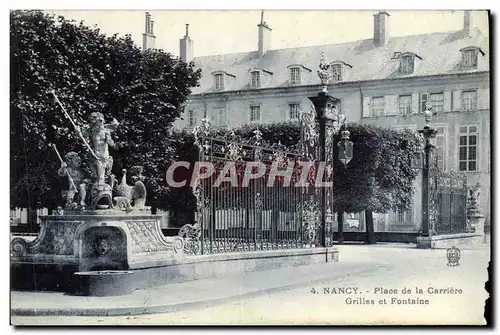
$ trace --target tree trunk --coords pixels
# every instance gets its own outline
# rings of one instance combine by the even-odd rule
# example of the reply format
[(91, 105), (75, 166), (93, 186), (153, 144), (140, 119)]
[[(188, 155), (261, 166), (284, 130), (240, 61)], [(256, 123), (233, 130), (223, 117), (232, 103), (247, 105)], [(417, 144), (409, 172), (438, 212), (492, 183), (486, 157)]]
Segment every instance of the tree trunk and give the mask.
[(339, 244), (343, 244), (344, 240), (343, 227), (343, 220), (344, 214), (343, 212), (339, 212), (337, 213), (338, 231), (338, 242)]
[(28, 208), (27, 211), (27, 219), (28, 229), (28, 233), (36, 233), (37, 231), (37, 219), (38, 217), (37, 213), (37, 209), (32, 208)]
[(365, 211), (365, 215), (366, 233), (366, 243), (369, 244), (374, 244), (375, 242), (374, 230), (373, 219), (373, 212), (371, 211)]
[(50, 202), (47, 206), (47, 211), (48, 215), (53, 215), (54, 209), (56, 208), (52, 202)]

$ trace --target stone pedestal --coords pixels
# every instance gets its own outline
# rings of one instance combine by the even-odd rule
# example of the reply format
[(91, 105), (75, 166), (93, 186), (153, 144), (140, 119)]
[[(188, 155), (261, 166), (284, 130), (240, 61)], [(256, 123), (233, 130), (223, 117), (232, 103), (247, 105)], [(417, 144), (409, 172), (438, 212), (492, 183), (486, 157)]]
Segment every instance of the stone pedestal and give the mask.
[(450, 248), (454, 246), (459, 248), (463, 248), (467, 249), (475, 246), (484, 243), (484, 238), (481, 234), (475, 233), (460, 233), (456, 234), (443, 235), (425, 236), (418, 236), (416, 240), (417, 248), (422, 249), (445, 249)]

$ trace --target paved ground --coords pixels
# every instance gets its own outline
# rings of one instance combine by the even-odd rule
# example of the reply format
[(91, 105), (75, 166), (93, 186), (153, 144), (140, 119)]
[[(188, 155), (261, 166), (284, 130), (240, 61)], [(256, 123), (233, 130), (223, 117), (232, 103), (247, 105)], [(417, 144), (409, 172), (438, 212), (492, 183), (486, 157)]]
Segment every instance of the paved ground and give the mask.
[[(340, 262), (329, 268), (325, 265), (312, 267), (269, 271), (242, 276), (192, 282), (184, 286), (192, 291), (189, 298), (180, 291), (180, 286), (172, 287), (170, 296), (177, 296), (180, 301), (209, 294), (223, 296), (246, 291), (248, 287), (258, 287), (260, 283), (294, 283), (301, 287), (290, 287), (286, 292), (275, 289), (273, 293), (230, 300), (213, 301), (203, 306), (197, 306), (177, 312), (132, 316), (87, 317), (81, 316), (50, 316), (36, 317), (14, 316), (10, 319), (13, 324), (33, 325), (37, 324), (138, 325), (184, 325), (273, 324), (279, 325), (300, 324), (483, 324), (484, 302), (488, 296), (483, 286), (488, 277), (486, 271), (489, 259), (489, 250), (486, 246), (472, 250), (463, 250), (459, 266), (453, 267), (447, 266), (446, 250), (422, 250), (398, 246), (362, 246), (340, 246)], [(430, 294), (428, 289), (461, 290), (462, 294)], [(320, 271), (324, 274), (330, 271), (332, 275), (312, 284), (305, 284), (308, 278), (317, 278)], [(409, 299), (428, 300), (428, 304), (402, 304)], [(352, 292), (339, 293), (340, 289), (351, 288)], [(408, 294), (401, 293), (404, 287), (412, 291)], [(421, 294), (416, 294), (416, 287), (423, 289)], [(124, 306), (125, 300), (115, 302)], [(399, 291), (388, 292), (383, 289)], [(153, 299), (161, 299), (159, 295)]]

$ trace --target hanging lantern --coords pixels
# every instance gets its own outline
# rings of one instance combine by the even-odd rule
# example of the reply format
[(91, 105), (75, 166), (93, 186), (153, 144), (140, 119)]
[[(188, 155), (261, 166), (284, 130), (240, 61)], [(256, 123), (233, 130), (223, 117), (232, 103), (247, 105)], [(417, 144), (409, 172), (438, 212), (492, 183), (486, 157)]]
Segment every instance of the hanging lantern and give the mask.
[(345, 130), (341, 132), (341, 140), (338, 144), (339, 152), (339, 160), (345, 165), (346, 165), (352, 160), (353, 156), (353, 142), (349, 140), (350, 132), (347, 130)]
[(411, 168), (417, 170), (419, 170), (423, 168), (423, 163), (422, 159), (423, 157), (421, 153), (416, 153), (412, 155), (411, 162)]

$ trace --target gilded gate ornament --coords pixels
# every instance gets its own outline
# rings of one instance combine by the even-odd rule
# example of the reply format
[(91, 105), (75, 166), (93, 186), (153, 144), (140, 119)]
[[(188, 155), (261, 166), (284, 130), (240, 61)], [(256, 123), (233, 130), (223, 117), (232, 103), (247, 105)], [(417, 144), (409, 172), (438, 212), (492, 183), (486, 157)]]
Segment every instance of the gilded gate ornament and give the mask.
[(331, 80), (333, 76), (333, 74), (329, 71), (330, 65), (327, 61), (324, 53), (321, 53), (320, 59), (319, 70), (317, 70), (317, 73), (320, 79), (323, 86), (323, 92), (327, 93), (327, 87)]

